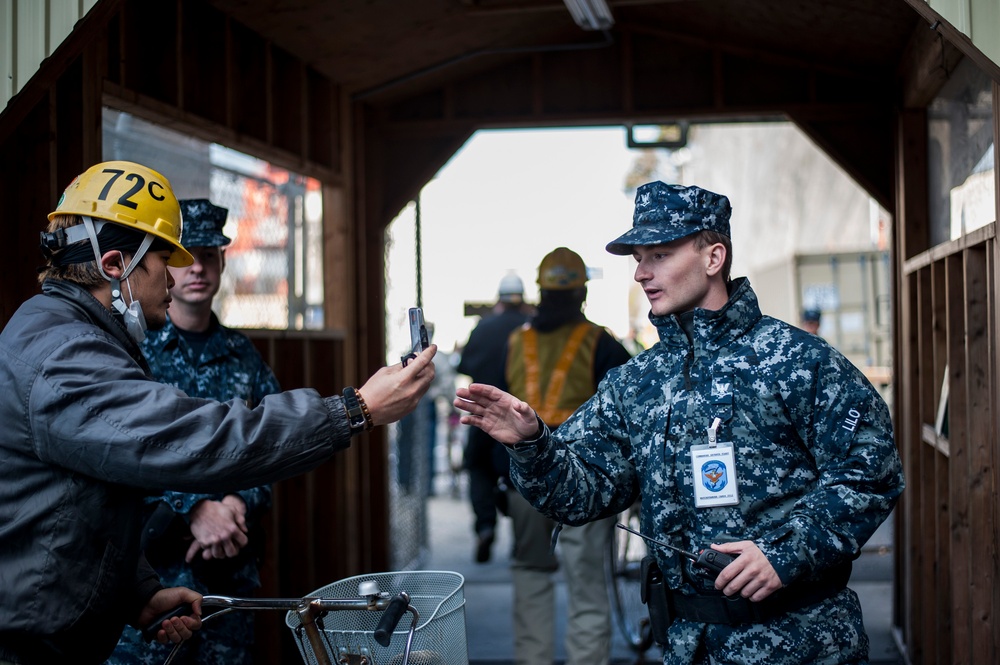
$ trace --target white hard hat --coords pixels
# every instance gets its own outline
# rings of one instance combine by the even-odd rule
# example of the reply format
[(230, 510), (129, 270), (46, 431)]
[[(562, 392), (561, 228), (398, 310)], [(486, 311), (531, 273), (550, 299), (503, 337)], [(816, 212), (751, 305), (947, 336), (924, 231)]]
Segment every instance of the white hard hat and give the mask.
[(498, 291), (500, 301), (507, 302), (519, 302), (523, 297), (524, 289), (523, 282), (514, 271), (509, 271), (500, 281)]

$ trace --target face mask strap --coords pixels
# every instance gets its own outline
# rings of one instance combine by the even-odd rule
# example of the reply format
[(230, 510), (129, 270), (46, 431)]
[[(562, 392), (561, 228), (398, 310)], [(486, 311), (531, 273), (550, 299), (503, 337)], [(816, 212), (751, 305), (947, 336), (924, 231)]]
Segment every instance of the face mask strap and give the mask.
[[(130, 271), (125, 271), (122, 276), (125, 281), (126, 286), (129, 292), (130, 305), (135, 302), (134, 296), (133, 296), (131, 288), (130, 281), (127, 274)], [(122, 261), (124, 262), (124, 258), (121, 252), (119, 251), (120, 256), (122, 257)]]

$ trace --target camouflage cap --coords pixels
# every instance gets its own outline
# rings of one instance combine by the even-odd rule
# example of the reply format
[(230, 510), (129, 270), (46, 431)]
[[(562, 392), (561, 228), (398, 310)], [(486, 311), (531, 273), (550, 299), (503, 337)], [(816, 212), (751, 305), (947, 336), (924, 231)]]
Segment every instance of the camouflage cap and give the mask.
[(658, 180), (641, 186), (636, 191), (635, 206), (632, 229), (607, 245), (607, 252), (619, 255), (630, 255), (635, 245), (660, 245), (705, 230), (710, 230), (730, 237), (730, 225), (731, 206), (727, 197), (693, 186), (668, 185)]
[(185, 248), (198, 247), (223, 247), (229, 245), (232, 240), (222, 233), (228, 214), (228, 209), (213, 204), (207, 199), (188, 199), (179, 201), (183, 224), (181, 243)]

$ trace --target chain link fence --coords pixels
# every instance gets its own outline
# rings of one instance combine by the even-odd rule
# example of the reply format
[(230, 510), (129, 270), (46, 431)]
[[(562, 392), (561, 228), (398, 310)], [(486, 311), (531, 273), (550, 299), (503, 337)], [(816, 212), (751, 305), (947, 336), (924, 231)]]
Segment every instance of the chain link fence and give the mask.
[(391, 568), (401, 570), (421, 569), (428, 557), (428, 538), (427, 499), (432, 490), (432, 461), (434, 434), (436, 423), (433, 401), (424, 398), (415, 411), (390, 428), (389, 482), (391, 511), (390, 526)]

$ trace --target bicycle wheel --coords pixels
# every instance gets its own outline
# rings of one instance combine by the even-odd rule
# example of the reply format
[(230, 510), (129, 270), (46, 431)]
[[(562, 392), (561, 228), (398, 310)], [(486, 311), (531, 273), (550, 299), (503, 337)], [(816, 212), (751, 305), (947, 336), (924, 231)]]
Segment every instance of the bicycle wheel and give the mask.
[[(607, 573), (606, 577), (611, 604), (613, 619), (628, 645), (635, 651), (644, 652), (651, 647), (653, 641), (646, 609), (641, 601), (640, 590), (640, 574), (641, 562), (647, 551), (645, 543), (641, 538), (622, 529), (615, 528), (612, 537), (609, 555), (606, 559)], [(619, 521), (638, 531), (639, 527), (639, 504), (637, 503), (619, 515)]]

